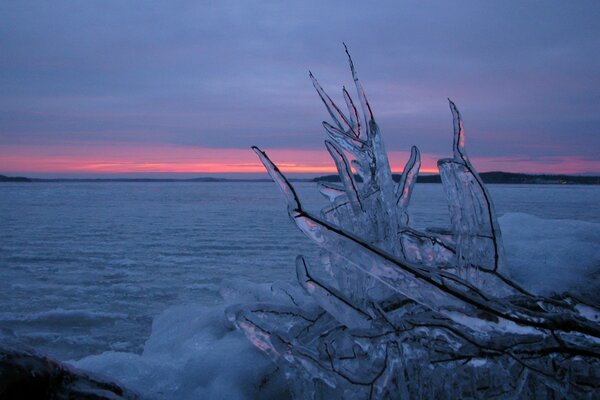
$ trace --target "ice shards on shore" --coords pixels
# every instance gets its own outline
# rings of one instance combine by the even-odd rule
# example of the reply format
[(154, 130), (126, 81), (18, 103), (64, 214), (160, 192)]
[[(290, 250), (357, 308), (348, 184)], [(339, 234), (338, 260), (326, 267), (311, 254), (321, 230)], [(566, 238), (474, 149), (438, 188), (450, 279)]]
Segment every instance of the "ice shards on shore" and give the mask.
[(296, 261), (298, 287), (280, 287), (270, 301), (232, 306), (226, 314), (254, 345), (268, 355), (285, 373), (292, 395), (299, 399), (526, 398), (594, 398), (600, 391), (600, 326), (589, 311), (597, 308), (568, 296), (549, 298), (534, 295), (502, 275), (503, 250), (501, 233), (490, 195), (465, 152), (465, 135), (461, 115), (453, 102), (449, 101), (454, 123), (453, 157), (438, 162), (451, 216), (451, 228), (446, 232), (412, 229), (407, 209), (420, 167), (419, 150), (414, 146), (399, 183), (394, 182), (378, 126), (348, 53), (359, 107), (344, 87), (343, 92), (347, 114), (334, 103), (311, 73), (312, 82), (334, 123), (322, 123), (329, 137), (325, 144), (336, 165), (341, 183), (320, 185), (319, 189), (330, 203), (318, 216), (305, 211), (292, 185), (261, 149), (253, 148), (287, 200), (289, 215), (299, 228), (321, 248), (321, 263), (310, 263), (300, 255)]

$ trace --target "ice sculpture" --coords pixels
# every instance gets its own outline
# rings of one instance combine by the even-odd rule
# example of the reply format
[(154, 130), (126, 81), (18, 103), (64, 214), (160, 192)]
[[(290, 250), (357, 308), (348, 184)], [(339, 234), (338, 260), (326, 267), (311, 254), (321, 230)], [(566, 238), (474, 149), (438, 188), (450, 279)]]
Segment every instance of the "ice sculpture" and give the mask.
[(261, 149), (253, 148), (287, 200), (289, 216), (300, 229), (321, 248), (321, 263), (312, 266), (300, 255), (295, 262), (299, 286), (274, 284), (270, 298), (257, 298), (256, 304), (231, 306), (227, 315), (255, 346), (266, 353), (286, 375), (293, 398), (306, 399), (521, 398), (598, 398), (600, 394), (600, 329), (598, 309), (566, 295), (559, 298), (538, 298), (502, 275), (502, 239), (491, 198), (466, 154), (462, 118), (455, 104), (449, 101), (454, 123), (453, 157), (437, 162), (451, 213), (451, 229), (421, 231), (411, 227), (407, 209), (420, 167), (419, 149), (414, 147), (398, 184), (393, 179), (381, 135), (350, 56), (346, 49), (357, 94), (358, 108), (344, 87), (347, 114), (334, 103), (311, 73), (310, 77), (334, 124), (322, 123), (329, 137), (325, 144), (337, 167), (340, 184), (322, 183), (318, 189), (331, 203), (317, 216), (305, 211), (292, 185)]

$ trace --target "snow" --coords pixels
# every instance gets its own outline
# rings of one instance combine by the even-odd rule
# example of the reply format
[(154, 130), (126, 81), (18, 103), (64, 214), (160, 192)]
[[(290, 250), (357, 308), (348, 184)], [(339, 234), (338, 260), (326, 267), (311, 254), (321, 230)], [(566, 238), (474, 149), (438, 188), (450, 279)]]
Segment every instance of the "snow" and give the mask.
[(111, 351), (70, 362), (74, 367), (94, 372), (119, 381), (149, 398), (182, 399), (284, 399), (289, 397), (283, 377), (276, 373), (276, 367), (225, 319), (224, 304), (209, 306), (197, 304), (170, 307), (153, 321), (151, 335), (145, 344), (142, 354)]
[(509, 213), (498, 219), (505, 239), (505, 251), (508, 261), (508, 274), (524, 286), (534, 293), (547, 296), (556, 293), (568, 292), (592, 304), (600, 304), (600, 224), (586, 221), (545, 219), (523, 213)]

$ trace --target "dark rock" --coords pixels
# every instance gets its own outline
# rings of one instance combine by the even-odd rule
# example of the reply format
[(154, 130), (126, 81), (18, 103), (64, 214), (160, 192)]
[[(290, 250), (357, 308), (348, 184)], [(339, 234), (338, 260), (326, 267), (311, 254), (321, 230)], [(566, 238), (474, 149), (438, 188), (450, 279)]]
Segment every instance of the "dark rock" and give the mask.
[(139, 395), (112, 382), (88, 374), (49, 358), (38, 354), (34, 350), (18, 345), (10, 345), (0, 344), (0, 399), (4, 400), (15, 399), (50, 399), (54, 400), (79, 399), (99, 400), (108, 399), (112, 400), (121, 399), (140, 399)]

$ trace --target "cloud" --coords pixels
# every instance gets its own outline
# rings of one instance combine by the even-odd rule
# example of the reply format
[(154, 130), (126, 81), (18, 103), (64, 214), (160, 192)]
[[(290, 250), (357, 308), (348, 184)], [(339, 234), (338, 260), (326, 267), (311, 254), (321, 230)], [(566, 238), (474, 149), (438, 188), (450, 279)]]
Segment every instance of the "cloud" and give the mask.
[(445, 2), (382, 1), (375, 6), (364, 3), (306, 1), (295, 3), (225, 1), (213, 2), (83, 2), (57, 1), (53, 2), (3, 2), (0, 7), (4, 22), (0, 26), (0, 144), (21, 146), (102, 143), (113, 146), (134, 141), (141, 146), (191, 146), (217, 149), (249, 147), (319, 149), (324, 137), (319, 121), (327, 116), (307, 78), (309, 67), (334, 98), (341, 100), (341, 84), (351, 85), (341, 41), (347, 41), (385, 137), (388, 150), (405, 151), (414, 143), (425, 152), (446, 153), (451, 123), (445, 99), (450, 96), (464, 111), (470, 153), (485, 157), (519, 156), (592, 157), (600, 146), (600, 75), (600, 25), (600, 5), (596, 2), (462, 2), (458, 5)]

